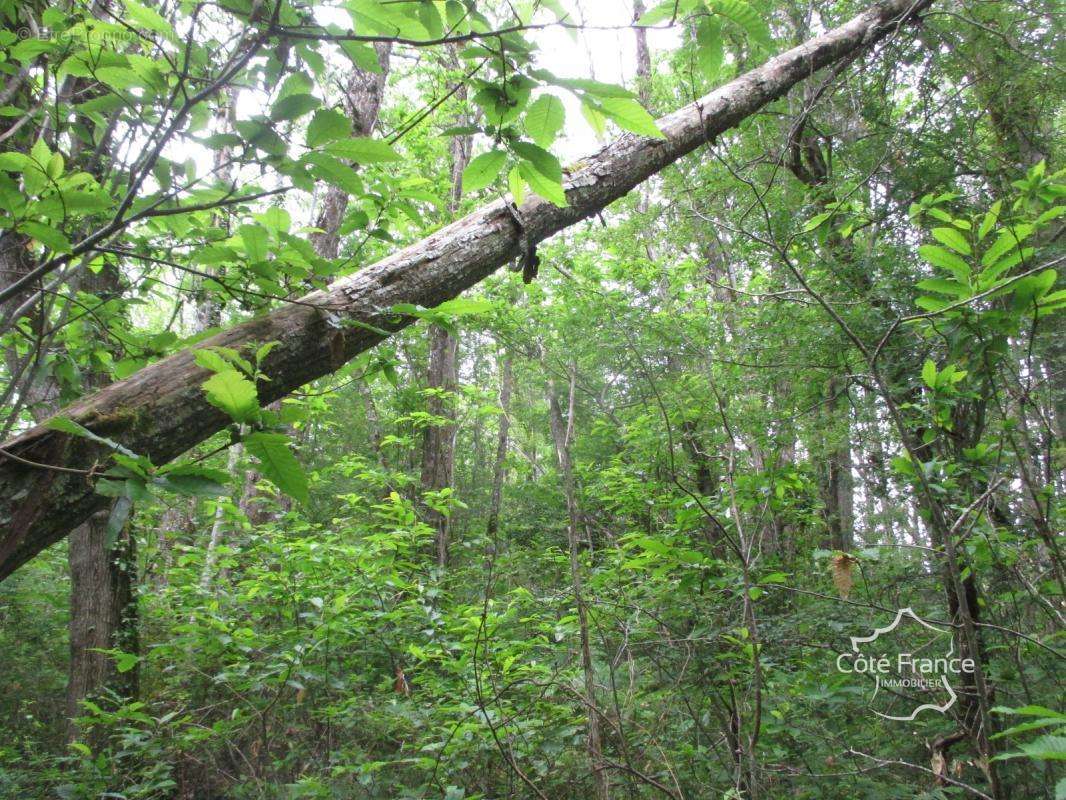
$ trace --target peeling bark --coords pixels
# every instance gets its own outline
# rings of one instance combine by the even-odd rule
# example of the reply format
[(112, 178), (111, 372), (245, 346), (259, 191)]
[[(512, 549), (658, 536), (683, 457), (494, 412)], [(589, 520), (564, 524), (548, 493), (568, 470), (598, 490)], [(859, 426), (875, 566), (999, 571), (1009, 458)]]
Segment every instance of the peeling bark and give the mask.
[[(394, 332), (416, 320), (390, 311), (399, 302), (432, 307), (461, 293), (519, 255), (522, 236), (503, 200), (498, 200), (395, 254), (295, 303), (245, 322), (200, 343), (199, 347), (245, 348), (273, 340), (279, 343), (261, 365), (268, 379), (259, 385), (260, 402), (271, 403), (306, 383), (331, 372), (385, 338), (377, 329)], [(820, 69), (855, 54), (897, 29), (908, 16), (931, 0), (889, 0), (876, 5), (841, 26), (788, 51), (658, 121), (664, 140), (624, 135), (589, 158), (566, 181), (568, 206), (561, 209), (538, 197), (529, 198), (520, 209), (529, 242), (540, 241), (596, 213), (652, 175), (725, 132)], [(108, 461), (108, 447), (40, 425), (5, 444), (0, 468), (0, 580), (104, 506), (107, 499), (94, 493), (91, 476), (28, 465), (26, 461), (78, 470), (97, 470)], [(65, 408), (60, 414), (161, 464), (166, 463), (230, 423), (224, 413), (207, 403), (200, 386), (211, 374), (195, 363), (192, 350), (184, 350)]]

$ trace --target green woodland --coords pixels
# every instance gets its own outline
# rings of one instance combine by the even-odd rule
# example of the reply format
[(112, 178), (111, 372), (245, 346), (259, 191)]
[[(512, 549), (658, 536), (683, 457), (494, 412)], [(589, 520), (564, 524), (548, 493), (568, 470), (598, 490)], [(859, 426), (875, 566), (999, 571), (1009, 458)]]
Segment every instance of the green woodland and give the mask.
[(591, 800), (1025, 800), (1066, 798), (1064, 491), (1066, 487), (1066, 194), (1063, 6), (1048, 0), (287, 0), (0, 0), (0, 798)]

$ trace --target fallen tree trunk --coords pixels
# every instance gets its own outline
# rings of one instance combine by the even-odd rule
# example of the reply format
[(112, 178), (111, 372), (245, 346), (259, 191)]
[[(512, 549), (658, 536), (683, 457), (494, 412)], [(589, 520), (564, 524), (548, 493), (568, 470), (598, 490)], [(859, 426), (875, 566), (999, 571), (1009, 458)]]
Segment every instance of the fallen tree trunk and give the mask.
[[(312, 380), (330, 373), (385, 338), (379, 331), (397, 331), (415, 320), (390, 312), (397, 303), (414, 303), (430, 308), (464, 291), (519, 255), (521, 237), (516, 220), (499, 200), (391, 256), (298, 301), (229, 329), (197, 345), (236, 348), (277, 341), (262, 367), (269, 380), (259, 383), (259, 401), (269, 404)], [(652, 175), (726, 131), (820, 69), (854, 55), (891, 32), (930, 0), (885, 0), (841, 26), (788, 51), (658, 121), (665, 140), (624, 135), (589, 158), (565, 183), (569, 206), (562, 209), (534, 196), (520, 208), (530, 242), (538, 242), (594, 214)], [(0, 581), (104, 506), (108, 500), (94, 492), (91, 471), (108, 463), (109, 448), (92, 441), (48, 428), (45, 423), (4, 444), (0, 456)], [(156, 465), (166, 463), (229, 424), (229, 417), (206, 401), (201, 385), (211, 373), (195, 364), (192, 350), (184, 350), (61, 410), (60, 415), (151, 459)]]

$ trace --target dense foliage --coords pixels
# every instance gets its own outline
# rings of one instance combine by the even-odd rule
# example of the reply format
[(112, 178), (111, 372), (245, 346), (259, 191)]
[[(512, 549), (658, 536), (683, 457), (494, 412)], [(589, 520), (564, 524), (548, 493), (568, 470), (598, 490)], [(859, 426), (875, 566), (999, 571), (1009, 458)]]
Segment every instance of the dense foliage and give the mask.
[[(208, 377), (195, 387), (233, 423), (168, 466), (121, 447), (90, 476), (109, 510), (0, 582), (0, 797), (163, 798), (1066, 798), (1062, 630), (1066, 404), (1062, 218), (1063, 43), (1054, 2), (935, 2), (876, 47), (824, 71), (593, 218), (538, 246), (536, 256), (433, 310), (410, 304), (392, 310), (420, 321), (298, 392), (260, 408), (270, 341), (242, 350), (213, 346), (195, 352)], [(339, 3), (123, 0), (53, 5), (0, 0), (0, 288), (0, 411), (5, 439), (44, 421), (75, 436), (96, 435), (62, 416), (68, 403), (417, 241), (486, 201), (535, 194), (561, 206), (576, 144), (619, 135), (662, 137), (653, 119), (862, 10), (852, 1), (674, 0), (646, 9), (626, 3), (347, 0)], [(975, 667), (952, 678), (952, 705), (905, 720), (911, 699), (874, 690), (873, 675), (841, 671), (839, 656), (909, 607)], [(599, 74), (576, 75), (548, 41), (585, 49)], [(890, 654), (914, 644), (921, 625), (881, 648)], [(108, 554), (94, 578), (76, 553)], [(106, 646), (78, 644), (103, 629)]]

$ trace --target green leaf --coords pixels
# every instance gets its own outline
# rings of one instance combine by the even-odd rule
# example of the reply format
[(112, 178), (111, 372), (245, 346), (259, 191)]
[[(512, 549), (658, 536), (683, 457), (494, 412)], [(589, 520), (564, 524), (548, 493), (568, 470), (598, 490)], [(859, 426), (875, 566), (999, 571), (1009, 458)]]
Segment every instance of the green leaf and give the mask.
[(937, 293), (950, 295), (961, 298), (965, 298), (971, 295), (969, 288), (955, 281), (944, 279), (935, 278), (921, 281), (917, 284), (917, 288), (926, 291), (932, 291)]
[(978, 230), (977, 236), (979, 241), (984, 239), (991, 230), (998, 219), (1002, 204), (1002, 201), (996, 201), (984, 216)]
[(971, 248), (966, 239), (957, 229), (945, 227), (934, 228), (931, 232), (932, 236), (945, 245), (961, 255), (969, 256), (972, 252)]
[(150, 30), (170, 36), (174, 36), (174, 31), (169, 22), (154, 10), (139, 3), (134, 0), (124, 0), (129, 18), (139, 27)]
[(23, 172), (28, 166), (32, 166), (34, 162), (30, 157), (22, 153), (14, 152), (0, 153), (0, 170), (12, 172)]
[(562, 182), (562, 166), (555, 156), (543, 148), (531, 143), (519, 141), (512, 144), (512, 148), (519, 157), (530, 164), (542, 175), (550, 180)]
[(117, 672), (121, 673), (125, 673), (130, 671), (138, 664), (141, 659), (138, 655), (119, 651), (113, 651), (112, 656), (114, 659)]
[(128, 519), (132, 509), (132, 499), (127, 496), (120, 496), (114, 502), (108, 520), (105, 537), (105, 551), (111, 550)]
[(222, 355), (212, 348), (202, 348), (194, 351), (194, 360), (196, 364), (215, 373), (232, 370), (232, 365)]
[(533, 191), (559, 207), (567, 207), (568, 204), (561, 181), (554, 181), (541, 174), (529, 161), (522, 161), (518, 166), (519, 173)]
[(597, 137), (602, 137), (606, 131), (606, 117), (593, 105), (589, 102), (583, 101), (581, 105), (582, 114), (590, 126), (593, 130)]
[(1030, 235), (1034, 229), (1032, 225), (1018, 225), (1001, 232), (995, 241), (982, 256), (981, 263), (986, 268), (994, 265), (1006, 254), (1016, 247)]
[(196, 463), (179, 463), (162, 469), (160, 474), (170, 478), (177, 476), (191, 476), (206, 479), (218, 483), (227, 483), (231, 476), (226, 472), (222, 470), (203, 466)]
[(557, 96), (546, 94), (539, 97), (527, 110), (524, 121), (526, 131), (532, 140), (542, 147), (547, 147), (554, 141), (558, 133), (562, 129), (565, 119), (565, 110), (562, 102)]
[(324, 148), (334, 155), (362, 164), (367, 164), (398, 161), (403, 158), (390, 145), (381, 140), (362, 137), (332, 142)]
[(433, 310), (442, 314), (453, 316), (464, 316), (489, 312), (493, 310), (494, 305), (490, 300), (471, 298), (456, 298), (444, 302), (434, 308)]
[(931, 360), (927, 359), (923, 365), (921, 376), (924, 383), (931, 388), (936, 388), (938, 372), (935, 363)]
[(1053, 269), (1047, 269), (1037, 274), (1018, 281), (1013, 286), (1015, 307), (1018, 308), (1027, 306), (1034, 301), (1044, 297), (1050, 290), (1057, 279), (1057, 271)]
[(49, 419), (44, 424), (47, 428), (88, 439), (104, 445), (118, 452), (133, 458), (138, 458), (135, 454), (127, 448), (112, 440), (98, 435), (71, 419), (57, 416)]
[(365, 71), (377, 74), (381, 73), (382, 69), (377, 52), (373, 47), (365, 43), (353, 41), (342, 41), (338, 43), (341, 49), (357, 67)]
[(253, 214), (253, 218), (264, 225), (271, 231), (275, 233), (288, 232), (291, 226), (291, 215), (283, 208), (279, 206), (272, 206), (261, 213)]
[(308, 93), (299, 93), (286, 96), (277, 101), (271, 109), (270, 118), (276, 122), (297, 119), (315, 109), (320, 105), (320, 100)]
[(432, 38), (425, 26), (412, 11), (409, 3), (380, 2), (376, 0), (347, 0), (346, 5), (359, 24), (364, 25), (372, 32), (388, 36), (420, 40)]
[(1030, 716), (1053, 717), (1057, 717), (1066, 723), (1066, 714), (1054, 710), (1047, 707), (1033, 704), (1018, 707), (995, 706), (991, 710), (992, 712), (1002, 714)]
[(238, 229), (241, 238), (247, 255), (248, 261), (254, 263), (266, 260), (269, 250), (269, 235), (265, 228), (259, 225), (241, 224)]
[(46, 166), (45, 170), (48, 177), (54, 181), (58, 180), (63, 173), (64, 161), (62, 154), (58, 152), (53, 153)]
[(234, 127), (239, 135), (248, 143), (269, 155), (278, 156), (284, 156), (287, 152), (287, 145), (270, 126), (259, 120), (242, 120), (235, 123)]
[(348, 117), (334, 110), (328, 109), (323, 109), (315, 112), (308, 126), (306, 137), (306, 145), (310, 148), (318, 147), (328, 142), (348, 138), (352, 132), (352, 124)]
[(257, 432), (245, 437), (244, 444), (247, 450), (259, 460), (262, 473), (284, 492), (305, 505), (309, 500), (307, 478), (301, 466), (289, 448), (289, 439), (285, 434)]
[(36, 195), (50, 183), (46, 171), (47, 164), (51, 158), (51, 152), (42, 137), (38, 139), (31, 149), (28, 161), (23, 170), (23, 185), (27, 195)]
[(605, 83), (590, 79), (576, 78), (560, 78), (549, 74), (544, 76), (547, 81), (556, 85), (576, 91), (582, 92), (595, 98), (627, 98), (632, 99), (636, 97), (634, 93), (618, 85)]
[(767, 584), (786, 584), (788, 580), (788, 575), (783, 572), (774, 572), (767, 575), (760, 580), (760, 583)]
[(237, 422), (246, 422), (257, 416), (259, 409), (258, 397), (255, 385), (235, 370), (229, 369), (218, 372), (201, 385), (209, 402), (226, 413)]
[(746, 0), (709, 0), (708, 9), (728, 19), (743, 30), (750, 41), (765, 49), (769, 49), (771, 45), (770, 31), (767, 24)]
[(982, 288), (986, 288), (1004, 273), (1016, 266), (1024, 260), (1031, 259), (1035, 252), (1035, 248), (1027, 247), (1015, 251), (1000, 259), (993, 265), (982, 271), (979, 276), (984, 285)]
[(654, 118), (643, 108), (637, 100), (626, 98), (605, 98), (600, 101), (599, 109), (622, 128), (636, 134), (652, 138), (665, 139), (665, 135), (657, 128)]
[(931, 265), (950, 271), (960, 283), (968, 282), (971, 274), (971, 269), (967, 262), (954, 253), (935, 245), (924, 245), (919, 248), (919, 254)]
[(686, 12), (691, 11), (697, 4), (691, 0), (665, 0), (645, 13), (634, 23), (639, 26), (653, 26), (662, 22), (679, 20), (683, 18)]
[(35, 221), (24, 221), (19, 224), (19, 230), (57, 253), (71, 252), (71, 244), (65, 235), (60, 231), (50, 226)]
[(516, 206), (521, 206), (525, 199), (525, 184), (517, 167), (512, 167), (508, 174), (508, 186), (512, 199)]
[(1061, 727), (1064, 721), (1061, 716), (1034, 719), (1011, 727), (994, 734), (990, 739), (998, 739), (1015, 735), (1051, 726)]
[(215, 497), (228, 495), (230, 492), (225, 483), (208, 477), (192, 474), (182, 475), (183, 474), (168, 474), (157, 479), (157, 483), (162, 487), (186, 496), (195, 497)]
[(833, 212), (823, 212), (813, 217), (806, 223), (802, 229), (803, 233), (811, 232), (819, 227), (832, 216)]
[(724, 59), (724, 43), (720, 21), (715, 17), (702, 17), (698, 23), (696, 33), (697, 48), (696, 55), (697, 64), (707, 79), (712, 81), (716, 79)]
[(494, 150), (481, 154), (471, 160), (462, 173), (462, 188), (464, 193), (470, 193), (478, 191), (490, 185), (497, 177), (505, 164), (507, 157), (506, 152), (499, 150)]
[(97, 67), (94, 71), (94, 75), (99, 81), (116, 90), (123, 90), (142, 85), (142, 80), (140, 75), (130, 67), (120, 66)]
[(326, 181), (352, 195), (361, 195), (364, 190), (364, 185), (355, 170), (340, 160), (321, 152), (313, 152), (304, 156), (304, 160), (311, 165), (310, 173), (315, 179)]
[(1066, 735), (1063, 735), (1066, 731), (1061, 731), (1054, 734), (1045, 734), (1031, 742), (1020, 745), (1019, 750), (998, 755), (992, 760), (1004, 760), (1021, 757), (1025, 757), (1035, 760), (1066, 760)]

